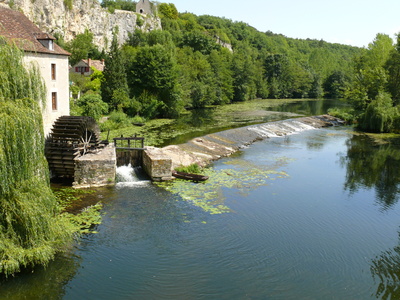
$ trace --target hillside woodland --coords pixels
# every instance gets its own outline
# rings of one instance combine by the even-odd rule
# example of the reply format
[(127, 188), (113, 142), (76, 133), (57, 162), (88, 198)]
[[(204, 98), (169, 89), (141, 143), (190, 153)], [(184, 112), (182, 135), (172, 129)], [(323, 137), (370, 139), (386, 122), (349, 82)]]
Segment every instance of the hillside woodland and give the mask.
[[(399, 128), (397, 104), (400, 93), (400, 78), (398, 72), (400, 61), (400, 44), (395, 45), (389, 36), (381, 34), (365, 49), (345, 45), (328, 43), (322, 40), (294, 39), (270, 32), (261, 32), (247, 24), (209, 15), (197, 16), (190, 13), (179, 13), (174, 4), (160, 3), (156, 11), (161, 20), (163, 29), (146, 32), (139, 30), (129, 33), (129, 39), (122, 45), (118, 45), (116, 37), (112, 42), (110, 52), (101, 54), (91, 42), (91, 32), (86, 32), (64, 46), (77, 61), (82, 58), (105, 59), (106, 65), (103, 74), (95, 73), (91, 79), (74, 78), (74, 91), (84, 96), (72, 104), (76, 113), (91, 115), (98, 118), (103, 114), (111, 113), (135, 118), (142, 121), (154, 118), (174, 118), (187, 110), (260, 98), (348, 98), (353, 104), (354, 110), (343, 112), (333, 112), (358, 123), (361, 128), (372, 131), (393, 131)], [(112, 7), (129, 7), (125, 2), (108, 0), (102, 4)], [(77, 49), (83, 52), (76, 56)], [(115, 37), (119, 28), (115, 28)]]

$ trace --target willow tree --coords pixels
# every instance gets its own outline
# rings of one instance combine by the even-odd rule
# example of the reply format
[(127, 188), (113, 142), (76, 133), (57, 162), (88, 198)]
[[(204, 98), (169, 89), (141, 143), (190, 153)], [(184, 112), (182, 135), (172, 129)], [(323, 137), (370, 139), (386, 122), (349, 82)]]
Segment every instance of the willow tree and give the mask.
[(44, 138), (41, 112), (45, 95), (45, 87), (37, 69), (33, 67), (25, 68), (23, 61), (23, 53), (17, 48), (0, 39), (0, 205), (0, 272), (7, 276), (19, 271), (23, 268), (48, 263), (67, 241), (71, 240), (72, 228), (69, 222), (61, 216), (55, 197), (50, 189), (48, 170), (44, 152)]

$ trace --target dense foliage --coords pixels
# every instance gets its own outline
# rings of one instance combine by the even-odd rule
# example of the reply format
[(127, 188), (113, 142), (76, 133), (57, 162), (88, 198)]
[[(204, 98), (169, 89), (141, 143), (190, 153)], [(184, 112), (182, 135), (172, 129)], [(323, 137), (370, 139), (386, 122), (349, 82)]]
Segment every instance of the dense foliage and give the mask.
[(400, 132), (400, 113), (399, 109), (400, 81), (399, 73), (400, 67), (400, 37), (398, 36), (397, 45), (393, 45), (393, 41), (388, 35), (382, 34), (377, 34), (375, 40), (355, 58), (354, 71), (353, 79), (345, 93), (346, 98), (352, 103), (353, 108), (352, 115), (359, 128), (366, 131), (375, 132)]
[(131, 0), (102, 0), (101, 2), (101, 6), (106, 8), (112, 13), (117, 9), (129, 11), (136, 11), (136, 2)]
[[(163, 117), (174, 117), (188, 109), (225, 104), (259, 98), (347, 98), (353, 103), (353, 112), (340, 113), (348, 119), (355, 120), (362, 129), (372, 131), (396, 131), (399, 127), (397, 106), (400, 96), (400, 45), (394, 46), (392, 40), (384, 34), (378, 34), (376, 40), (366, 49), (308, 39), (304, 40), (290, 38), (270, 32), (260, 32), (247, 24), (207, 15), (199, 16), (189, 13), (179, 13), (173, 3), (159, 3), (156, 11), (162, 22), (163, 29), (146, 32), (139, 30), (129, 33), (129, 38), (124, 45), (117, 45), (114, 40), (106, 62), (107, 67), (101, 89), (102, 100), (108, 104), (110, 112), (116, 110), (124, 113), (131, 117), (149, 119)], [(103, 5), (109, 7), (123, 2), (110, 1)]]
[(70, 240), (73, 230), (67, 218), (61, 217), (58, 205), (49, 185), (48, 169), (44, 153), (44, 140), (40, 100), (45, 99), (45, 89), (37, 69), (33, 68), (26, 71), (22, 62), (22, 53), (15, 47), (9, 46), (1, 39), (0, 44), (0, 76), (2, 84), (0, 86), (0, 272), (9, 275), (18, 271), (23, 267), (32, 266), (36, 264), (45, 264), (49, 261), (65, 242)]
[[(212, 105), (228, 104), (237, 101), (245, 101), (256, 98), (317, 98), (325, 95), (341, 97), (351, 77), (352, 67), (352, 57), (361, 50), (347, 45), (331, 44), (321, 41), (292, 39), (269, 32), (263, 33), (244, 23), (211, 16), (198, 16), (188, 13), (179, 13), (173, 4), (160, 3), (157, 9), (162, 21), (163, 30), (156, 30), (144, 33), (140, 30), (131, 33), (127, 42), (121, 47), (111, 46), (110, 60), (106, 62), (107, 69), (102, 88), (103, 101), (109, 104), (110, 110), (121, 110), (132, 117), (139, 115), (147, 119), (158, 117), (175, 117), (185, 109), (200, 108)], [(128, 84), (128, 93), (126, 93), (125, 78)]]

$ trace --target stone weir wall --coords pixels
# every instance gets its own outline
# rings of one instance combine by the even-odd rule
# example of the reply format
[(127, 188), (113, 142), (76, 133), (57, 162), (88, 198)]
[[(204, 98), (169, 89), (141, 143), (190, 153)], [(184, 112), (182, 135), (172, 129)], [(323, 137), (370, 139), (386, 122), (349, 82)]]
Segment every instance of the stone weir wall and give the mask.
[[(201, 166), (205, 166), (218, 159), (232, 154), (241, 148), (251, 144), (258, 140), (262, 140), (271, 137), (282, 136), (291, 134), (302, 131), (344, 124), (341, 120), (328, 115), (321, 115), (323, 116), (306, 117), (266, 123), (228, 130), (193, 139), (186, 143), (178, 145), (172, 145), (162, 148), (148, 147), (145, 151), (144, 167), (147, 173), (155, 180), (165, 180), (171, 178), (171, 173), (173, 169), (179, 166), (187, 166), (196, 163)], [(157, 163), (152, 164), (155, 160)]]

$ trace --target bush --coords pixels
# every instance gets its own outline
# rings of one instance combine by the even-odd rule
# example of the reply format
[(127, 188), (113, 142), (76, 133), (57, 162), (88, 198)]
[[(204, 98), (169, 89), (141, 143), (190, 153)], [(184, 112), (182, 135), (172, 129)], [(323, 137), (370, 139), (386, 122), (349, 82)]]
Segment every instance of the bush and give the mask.
[(128, 118), (126, 114), (121, 111), (114, 111), (110, 113), (109, 120), (114, 122), (118, 124), (124, 124), (126, 125), (130, 123)]
[(125, 113), (121, 111), (113, 111), (109, 116), (107, 121), (105, 122), (100, 124), (101, 131), (105, 131), (118, 129), (130, 126), (131, 125), (131, 121)]
[(86, 94), (77, 101), (77, 105), (82, 108), (82, 115), (91, 117), (95, 119), (95, 120), (99, 120), (101, 116), (107, 112), (108, 111), (108, 107), (107, 103), (103, 102), (101, 96), (97, 94)]
[(346, 123), (352, 123), (355, 121), (354, 110), (335, 108), (331, 108), (329, 109), (328, 110), (328, 114), (332, 116), (336, 117), (342, 120), (346, 121)]
[(144, 23), (144, 22), (143, 18), (139, 15), (137, 15), (136, 25), (139, 27), (141, 27)]

